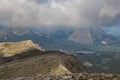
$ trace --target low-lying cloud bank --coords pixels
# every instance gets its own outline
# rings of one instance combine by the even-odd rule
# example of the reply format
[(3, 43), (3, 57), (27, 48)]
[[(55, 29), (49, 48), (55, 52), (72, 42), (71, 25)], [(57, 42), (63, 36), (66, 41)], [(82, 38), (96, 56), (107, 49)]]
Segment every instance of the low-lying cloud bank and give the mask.
[(120, 23), (120, 0), (0, 0), (0, 24), (10, 26), (28, 27), (29, 26), (50, 26), (60, 25), (69, 26), (76, 26), (83, 27), (88, 26), (86, 27), (93, 26), (106, 26), (119, 25)]

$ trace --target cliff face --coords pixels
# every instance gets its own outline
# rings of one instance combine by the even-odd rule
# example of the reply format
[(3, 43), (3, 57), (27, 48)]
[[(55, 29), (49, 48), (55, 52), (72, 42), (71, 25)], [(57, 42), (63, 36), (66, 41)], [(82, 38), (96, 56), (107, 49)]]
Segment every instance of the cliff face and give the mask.
[[(4, 64), (0, 65), (0, 77), (1, 79), (8, 78), (14, 78), (24, 76), (37, 76), (54, 75), (60, 75), (74, 73), (84, 72), (84, 68), (82, 64), (77, 60), (75, 56), (67, 54), (57, 51), (46, 51), (44, 52), (39, 52), (39, 55), (30, 57), (22, 58), (22, 57), (18, 59), (8, 62), (7, 62)], [(34, 54), (36, 53), (35, 51)]]
[(21, 54), (28, 51), (37, 50), (43, 51), (43, 48), (39, 46), (39, 45), (34, 43), (30, 40), (25, 40), (27, 41), (13, 42), (4, 42), (0, 43), (0, 55), (2, 55), (4, 57), (11, 57), (18, 54)]

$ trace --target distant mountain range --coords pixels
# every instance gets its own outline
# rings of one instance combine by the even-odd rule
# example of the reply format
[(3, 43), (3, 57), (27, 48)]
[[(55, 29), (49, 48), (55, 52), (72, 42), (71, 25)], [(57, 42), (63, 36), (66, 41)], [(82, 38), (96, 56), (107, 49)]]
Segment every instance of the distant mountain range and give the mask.
[(106, 32), (101, 28), (96, 27), (90, 28), (76, 28), (78, 29), (72, 28), (29, 28), (13, 27), (1, 27), (0, 30), (0, 42), (11, 41), (15, 41), (28, 40), (28, 39), (33, 41), (37, 43), (42, 45), (44, 48), (49, 49), (58, 49), (71, 50), (71, 48), (82, 47), (84, 46), (95, 45), (111, 46), (119, 46), (120, 44), (120, 38), (119, 36), (115, 36)]
[(102, 29), (106, 32), (115, 36), (120, 36), (120, 26), (115, 26), (117, 27), (103, 27)]

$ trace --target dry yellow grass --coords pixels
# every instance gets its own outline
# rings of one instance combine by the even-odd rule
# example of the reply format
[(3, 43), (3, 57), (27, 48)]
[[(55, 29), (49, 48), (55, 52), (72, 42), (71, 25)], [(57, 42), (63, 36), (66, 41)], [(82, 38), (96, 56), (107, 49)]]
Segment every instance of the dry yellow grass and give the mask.
[(43, 48), (39, 46), (39, 45), (34, 43), (30, 40), (25, 40), (27, 41), (13, 42), (6, 42), (0, 43), (0, 54), (4, 57), (9, 57), (13, 56), (17, 54), (20, 54), (24, 52), (34, 50), (38, 50), (43, 51)]

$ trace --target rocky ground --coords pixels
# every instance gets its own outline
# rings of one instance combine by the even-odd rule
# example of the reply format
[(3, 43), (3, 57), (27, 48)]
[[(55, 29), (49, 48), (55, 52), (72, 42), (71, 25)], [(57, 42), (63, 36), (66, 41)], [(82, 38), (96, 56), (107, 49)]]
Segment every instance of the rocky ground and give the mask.
[(4, 80), (120, 80), (120, 75), (118, 74), (108, 74), (100, 73), (102, 74), (90, 73), (74, 73), (76, 74), (72, 74), (66, 75), (68, 74), (59, 76), (52, 75), (44, 77), (39, 76), (29, 77), (21, 77), (13, 79), (1, 79)]

